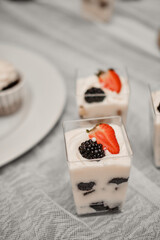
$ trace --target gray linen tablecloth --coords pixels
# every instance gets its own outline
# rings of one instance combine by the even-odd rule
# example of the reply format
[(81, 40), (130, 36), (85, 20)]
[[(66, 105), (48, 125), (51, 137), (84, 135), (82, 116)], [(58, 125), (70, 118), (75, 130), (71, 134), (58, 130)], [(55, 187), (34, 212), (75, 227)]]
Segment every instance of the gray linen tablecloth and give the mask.
[[(160, 25), (160, 0), (122, 1), (117, 1), (115, 14), (110, 24), (104, 24), (87, 21), (81, 18), (78, 0), (40, 0), (27, 2), (0, 0), (0, 41), (12, 43), (23, 46), (39, 53), (50, 60), (62, 73), (68, 93), (67, 103), (63, 115), (49, 135), (30, 151), (15, 161), (0, 169), (0, 240), (17, 240), (84, 239), (137, 239), (141, 240), (160, 239), (160, 171), (153, 166), (149, 122), (149, 107), (146, 83), (154, 84), (160, 82), (160, 53), (156, 44), (158, 29)], [(131, 98), (128, 117), (127, 128), (134, 154), (132, 170), (126, 203), (122, 213), (88, 217), (77, 217), (74, 205), (65, 155), (61, 121), (68, 119), (77, 119), (77, 112), (75, 108), (74, 86), (75, 68), (107, 63), (127, 64), (131, 86)]]

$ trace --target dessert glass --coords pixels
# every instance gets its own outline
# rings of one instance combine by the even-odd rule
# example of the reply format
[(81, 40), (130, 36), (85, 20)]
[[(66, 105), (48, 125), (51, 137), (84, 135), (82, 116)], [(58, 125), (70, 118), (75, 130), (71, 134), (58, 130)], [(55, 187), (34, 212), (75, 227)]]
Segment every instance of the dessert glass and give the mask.
[[(88, 118), (100, 117), (115, 116), (117, 115), (122, 117), (123, 123), (126, 124), (127, 119), (127, 115), (129, 102), (130, 90), (128, 78), (128, 75), (125, 67), (117, 67), (102, 65), (104, 66), (98, 67), (98, 66), (86, 69), (81, 70), (77, 70), (76, 79), (77, 77), (76, 86), (76, 96), (77, 104), (79, 115), (80, 117), (85, 119)], [(122, 85), (122, 87), (120, 93), (117, 93), (108, 89), (101, 87), (103, 86), (99, 83), (97, 75), (95, 74), (100, 70), (106, 70), (110, 69), (113, 68), (115, 72), (119, 75)], [(104, 92), (104, 94), (85, 94), (86, 91), (92, 87), (96, 87), (101, 88)], [(102, 99), (102, 101), (98, 102), (94, 102), (90, 103), (86, 101), (87, 96), (88, 100), (94, 97), (99, 97), (99, 95)]]
[(82, 8), (83, 16), (88, 19), (98, 20), (103, 21), (109, 21), (112, 15), (114, 7), (115, 1), (116, 0), (82, 0)]
[[(122, 123), (121, 117), (117, 116), (115, 117), (99, 118), (84, 120), (66, 121), (63, 123), (67, 160), (68, 165), (69, 169), (72, 188), (77, 214), (80, 215), (113, 211), (121, 210), (125, 200), (128, 183), (130, 172), (131, 164), (132, 152), (126, 132), (124, 127)], [(84, 139), (81, 139), (81, 133), (83, 134), (86, 129), (90, 129), (100, 123), (110, 124), (116, 128), (117, 132), (115, 131), (118, 141), (120, 145), (120, 154), (108, 154), (102, 158), (96, 159), (91, 159), (83, 158), (80, 153), (78, 149), (81, 143), (85, 141)]]
[(160, 86), (148, 86), (149, 90), (150, 100), (150, 120), (151, 132), (153, 148), (154, 162), (156, 167), (160, 167), (160, 111), (157, 109), (160, 103)]

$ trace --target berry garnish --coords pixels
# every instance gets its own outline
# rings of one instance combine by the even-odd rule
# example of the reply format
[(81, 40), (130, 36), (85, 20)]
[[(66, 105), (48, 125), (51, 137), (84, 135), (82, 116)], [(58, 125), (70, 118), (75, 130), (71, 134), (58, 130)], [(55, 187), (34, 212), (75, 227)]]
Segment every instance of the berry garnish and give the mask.
[(116, 138), (114, 129), (109, 125), (107, 124), (103, 124), (97, 124), (93, 129), (89, 130), (87, 130), (87, 133), (89, 133), (89, 139), (96, 138), (96, 142), (103, 145), (103, 149), (107, 149), (110, 153), (114, 154), (118, 154), (120, 150), (120, 148)]
[(122, 86), (121, 81), (118, 75), (114, 70), (115, 69), (108, 69), (108, 71), (106, 72), (101, 71), (96, 75), (99, 77), (99, 81), (102, 85), (103, 87), (108, 89), (112, 91), (114, 91), (118, 93), (120, 92)]
[(106, 72), (102, 70), (99, 70), (95, 75), (98, 77)]
[(157, 108), (157, 109), (160, 113), (160, 102)]
[(105, 152), (104, 152), (102, 144), (98, 144), (95, 140), (94, 143), (91, 139), (89, 140), (88, 140), (82, 143), (81, 144), (79, 148), (79, 151), (81, 155), (85, 158), (90, 159), (96, 159), (103, 158), (105, 156)]
[(89, 89), (85, 92), (85, 101), (89, 103), (96, 102), (102, 102), (106, 96), (105, 95), (104, 91), (100, 88), (97, 88), (93, 87)]

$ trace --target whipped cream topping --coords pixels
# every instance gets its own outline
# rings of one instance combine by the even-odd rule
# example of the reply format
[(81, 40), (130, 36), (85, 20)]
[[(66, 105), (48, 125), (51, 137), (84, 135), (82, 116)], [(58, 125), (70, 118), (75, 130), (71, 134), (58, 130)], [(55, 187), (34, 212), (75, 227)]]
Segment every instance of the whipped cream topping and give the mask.
[(17, 71), (12, 64), (9, 63), (5, 61), (0, 61), (0, 91), (4, 88), (8, 86), (9, 84), (13, 82), (19, 78), (19, 75)]
[[(120, 163), (126, 165), (130, 164), (130, 158), (123, 156), (128, 156), (128, 152), (127, 149), (123, 135), (121, 127), (115, 124), (110, 124), (110, 126), (114, 129), (116, 137), (120, 147), (120, 151), (119, 154), (112, 154), (107, 150), (105, 150), (105, 157), (100, 159), (100, 161), (98, 162), (94, 160), (89, 160), (85, 158), (83, 158), (79, 151), (79, 147), (83, 141), (90, 140), (86, 131), (86, 128), (81, 128), (75, 129), (65, 133), (67, 149), (68, 157), (69, 162), (75, 163), (77, 167), (79, 165), (84, 165), (97, 164), (99, 165), (104, 164), (104, 161), (107, 161), (107, 164), (116, 164), (118, 161), (118, 165)], [(93, 127), (89, 127), (90, 130)]]
[[(128, 102), (129, 88), (128, 81), (124, 77), (120, 77), (121, 83), (122, 83), (122, 87), (120, 93), (115, 92), (103, 87), (100, 83), (97, 76), (96, 75), (92, 75), (86, 78), (79, 78), (77, 81), (77, 92), (76, 90), (78, 105), (90, 104), (85, 101), (84, 96), (85, 93), (88, 89), (93, 87), (100, 88), (105, 92), (106, 96), (106, 98), (102, 101), (104, 102), (100, 102), (101, 104), (103, 103), (105, 104), (111, 102)], [(92, 105), (95, 104), (100, 104), (98, 103), (92, 103)]]

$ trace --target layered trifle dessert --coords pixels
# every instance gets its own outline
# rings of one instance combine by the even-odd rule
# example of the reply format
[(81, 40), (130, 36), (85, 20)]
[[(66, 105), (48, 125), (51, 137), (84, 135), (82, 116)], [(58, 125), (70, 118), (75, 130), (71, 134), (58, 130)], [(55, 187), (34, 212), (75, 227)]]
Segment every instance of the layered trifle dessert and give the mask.
[(82, 9), (84, 17), (85, 17), (89, 19), (105, 21), (109, 21), (112, 15), (112, 14), (114, 7), (114, 0), (82, 0)]
[(14, 65), (6, 61), (0, 60), (0, 116), (7, 115), (13, 113), (17, 110), (18, 110), (22, 103), (23, 97), (23, 89), (24, 81), (21, 76), (19, 72), (14, 66)]
[(98, 124), (95, 124), (95, 121), (91, 120), (85, 122), (84, 120), (73, 122), (74, 128), (65, 132), (65, 137), (69, 168), (72, 187), (77, 213), (78, 215), (100, 212), (121, 210), (125, 200), (131, 165), (131, 157), (132, 153), (130, 147), (123, 125), (120, 121), (120, 117), (115, 118), (110, 118), (97, 120)]
[(126, 123), (128, 106), (129, 100), (129, 86), (128, 81), (126, 76), (119, 75), (123, 73), (111, 68), (107, 70), (100, 70), (95, 74), (91, 74), (88, 76), (79, 77), (77, 80), (76, 92), (77, 102), (80, 117), (83, 118), (101, 117), (110, 116), (114, 116), (118, 115), (122, 117), (124, 123)]
[(153, 111), (153, 148), (155, 164), (158, 167), (160, 167), (160, 91), (153, 91), (151, 94), (152, 105)]

